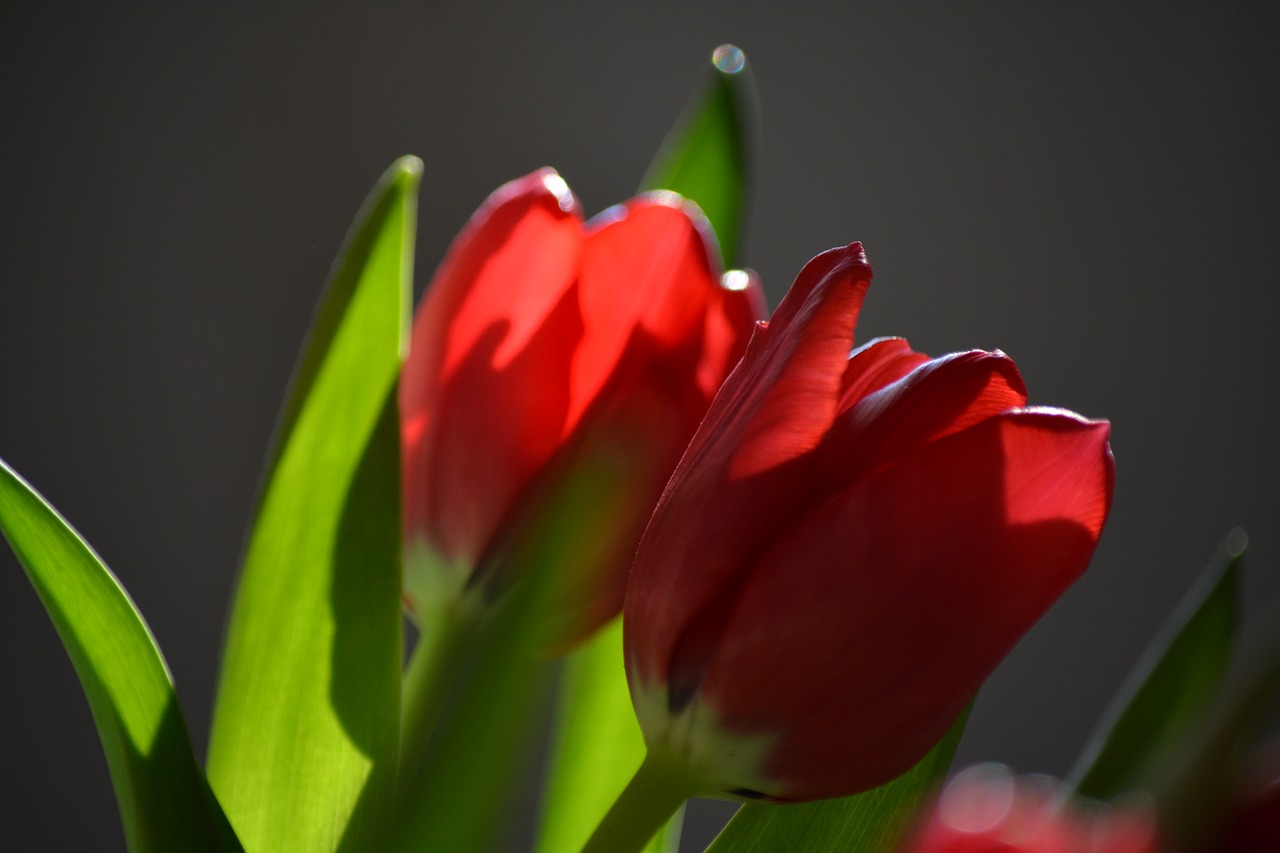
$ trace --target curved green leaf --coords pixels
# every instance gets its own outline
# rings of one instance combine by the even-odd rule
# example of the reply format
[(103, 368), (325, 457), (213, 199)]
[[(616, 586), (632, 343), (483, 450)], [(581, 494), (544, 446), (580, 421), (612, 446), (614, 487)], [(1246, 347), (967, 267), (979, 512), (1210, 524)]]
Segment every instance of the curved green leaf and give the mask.
[[(631, 703), (623, 663), (621, 621), (620, 617), (565, 659), (558, 703), (558, 718), (544, 797), (536, 853), (575, 853), (580, 850), (640, 766), (646, 753), (644, 743)], [(675, 849), (679, 839), (681, 819), (679, 813), (645, 849), (649, 853)]]
[(786, 850), (838, 850), (844, 853), (889, 853), (897, 849), (918, 808), (946, 774), (968, 717), (967, 710), (937, 745), (910, 770), (893, 781), (867, 792), (850, 797), (792, 805), (748, 804), (742, 807), (708, 849), (708, 853), (774, 853)]
[(85, 691), (107, 759), (128, 847), (132, 851), (234, 851), (241, 850), (209, 788), (193, 753), (168, 670), (151, 633), (122, 586), (78, 534), (32, 487), (0, 460), (0, 527), (54, 623)]
[(1212, 708), (1228, 664), (1236, 625), (1240, 568), (1247, 542), (1242, 531), (1236, 530), (1230, 534), (1213, 561), (1171, 615), (1122, 686), (1087, 745), (1070, 777), (1078, 794), (1106, 800), (1127, 791), (1145, 788), (1155, 781), (1151, 776), (1166, 758), (1169, 748), (1179, 744)]
[(1213, 710), (1170, 754), (1151, 786), (1163, 835), (1174, 850), (1209, 850), (1223, 815), (1239, 805), (1241, 783), (1257, 770), (1258, 756), (1267, 754), (1265, 744), (1268, 733), (1274, 734), (1275, 715), (1280, 699), (1280, 600), (1272, 599), (1247, 626), (1237, 643), (1234, 664)]
[(395, 390), (406, 328), (420, 160), (404, 157), (385, 174), (356, 217), (308, 337), (281, 420), (228, 627), (209, 750), (208, 775), (245, 847), (252, 851), (368, 849), (392, 805), (397, 757), (402, 630), (400, 604), (399, 437)]
[(755, 148), (757, 100), (754, 82), (742, 51), (731, 45), (722, 45), (713, 53), (710, 77), (701, 94), (687, 109), (665, 140), (641, 183), (641, 190), (672, 190), (697, 203), (711, 222), (719, 243), (726, 268), (739, 264), (748, 179)]

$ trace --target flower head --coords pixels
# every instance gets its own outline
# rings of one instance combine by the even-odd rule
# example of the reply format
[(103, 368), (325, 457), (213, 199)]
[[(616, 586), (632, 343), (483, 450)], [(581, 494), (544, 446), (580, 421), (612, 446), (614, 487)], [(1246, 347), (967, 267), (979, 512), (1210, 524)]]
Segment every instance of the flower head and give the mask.
[(549, 564), (548, 642), (571, 643), (619, 611), (627, 567), (652, 505), (724, 376), (740, 356), (761, 303), (758, 284), (722, 286), (720, 260), (697, 208), (670, 193), (637, 198), (584, 225), (577, 200), (557, 173), (546, 168), (499, 188), (474, 215), (441, 264), (415, 317), (410, 350), (400, 386), (406, 539), (406, 600), (412, 613), (499, 594), (539, 564)]
[(636, 554), (625, 607), (626, 660), (634, 704), (649, 747), (674, 752), (704, 773), (712, 790), (787, 801), (846, 795), (881, 784), (913, 766), (946, 731), (1003, 655), (1087, 566), (1109, 510), (1113, 477), (1108, 424), (1058, 409), (1026, 408), (1026, 389), (1012, 361), (1000, 352), (971, 351), (930, 359), (896, 338), (875, 340), (853, 350), (853, 327), (872, 274), (859, 243), (819, 255), (806, 266), (768, 324), (760, 323), (745, 355), (719, 392), (666, 489)]

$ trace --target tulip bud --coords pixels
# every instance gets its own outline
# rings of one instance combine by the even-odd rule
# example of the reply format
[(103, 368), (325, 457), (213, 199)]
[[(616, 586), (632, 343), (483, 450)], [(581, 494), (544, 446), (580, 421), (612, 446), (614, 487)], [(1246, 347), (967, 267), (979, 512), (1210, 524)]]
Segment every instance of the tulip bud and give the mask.
[(584, 636), (618, 612), (631, 558), (649, 512), (722, 379), (740, 356), (761, 303), (758, 285), (722, 287), (719, 256), (697, 207), (669, 193), (637, 198), (584, 225), (577, 200), (557, 173), (546, 168), (499, 188), (480, 208), (450, 248), (417, 312), (400, 388), (406, 545), (405, 594), (410, 614), (467, 606), (482, 608), (540, 565), (546, 565), (548, 605), (545, 626), (549, 646), (565, 645)]
[(768, 324), (759, 324), (742, 360), (722, 386), (655, 510), (633, 563), (624, 616), (626, 666), (634, 705), (650, 751), (679, 757), (706, 781), (705, 791), (792, 802), (846, 795), (881, 785), (910, 768), (940, 739), (1005, 653), (1087, 566), (1109, 510), (1113, 481), (1108, 424), (1058, 409), (1026, 408), (1026, 389), (1012, 361), (1000, 352), (965, 352), (934, 359), (912, 351), (903, 339), (881, 339), (852, 350), (854, 323), (872, 274), (859, 244), (821, 254), (806, 266)]

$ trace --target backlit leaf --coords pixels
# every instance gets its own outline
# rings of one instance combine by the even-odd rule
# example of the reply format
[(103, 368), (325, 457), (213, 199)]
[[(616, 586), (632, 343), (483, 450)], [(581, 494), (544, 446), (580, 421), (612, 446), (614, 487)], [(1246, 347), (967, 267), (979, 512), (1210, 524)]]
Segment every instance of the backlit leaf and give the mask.
[(0, 527), (53, 621), (85, 691), (107, 760), (129, 850), (134, 851), (237, 851), (241, 849), (209, 788), (193, 752), (168, 669), (151, 633), (123, 588), (91, 549), (55, 510), (7, 465), (0, 460)]
[(277, 434), (229, 622), (209, 750), (209, 778), (247, 849), (256, 853), (369, 849), (392, 805), (397, 761), (402, 638), (400, 565), (399, 448), (396, 384), (404, 344), (411, 279), (417, 189), (422, 163), (404, 157), (385, 174), (357, 215), (305, 344)]
[(672, 190), (697, 203), (712, 223), (727, 268), (741, 263), (740, 256), (748, 182), (755, 149), (757, 99), (754, 83), (743, 52), (733, 45), (722, 45), (713, 54), (710, 75), (703, 90), (668, 135), (641, 183), (641, 190)]

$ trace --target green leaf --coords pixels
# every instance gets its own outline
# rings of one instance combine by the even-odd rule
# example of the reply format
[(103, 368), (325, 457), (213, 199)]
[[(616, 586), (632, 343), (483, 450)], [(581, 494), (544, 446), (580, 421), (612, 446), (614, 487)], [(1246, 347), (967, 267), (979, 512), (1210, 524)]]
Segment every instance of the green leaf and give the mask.
[(1237, 643), (1234, 664), (1213, 711), (1168, 757), (1152, 787), (1162, 832), (1171, 849), (1184, 850), (1211, 849), (1213, 832), (1220, 829), (1221, 817), (1239, 804), (1241, 783), (1257, 771), (1258, 758), (1267, 754), (1266, 740), (1269, 733), (1274, 734), (1275, 716), (1280, 700), (1280, 600), (1274, 598), (1247, 625)]
[(1236, 624), (1240, 568), (1247, 541), (1240, 530), (1233, 530), (1208, 568), (1171, 615), (1122, 686), (1085, 749), (1070, 777), (1078, 794), (1106, 800), (1128, 791), (1150, 787), (1170, 748), (1180, 744), (1213, 706), (1230, 656)]
[[(575, 853), (580, 850), (645, 759), (644, 742), (631, 705), (622, 653), (622, 630), (620, 617), (599, 632), (592, 640), (566, 658), (558, 701), (558, 720), (545, 793), (536, 853)], [(681, 820), (678, 814), (646, 848), (646, 853), (657, 853), (677, 847)]]
[(754, 82), (742, 51), (731, 45), (723, 45), (713, 52), (711, 74), (701, 94), (687, 109), (665, 140), (641, 183), (641, 190), (672, 190), (697, 203), (712, 223), (727, 268), (741, 263), (740, 253), (748, 175), (754, 155), (757, 98)]
[(889, 853), (896, 850), (923, 800), (931, 793), (947, 772), (968, 716), (967, 710), (936, 746), (910, 770), (893, 781), (867, 792), (850, 797), (792, 805), (748, 804), (743, 806), (708, 849), (708, 853), (775, 853), (787, 850), (838, 850), (844, 853)]
[(402, 641), (400, 555), (399, 446), (396, 383), (405, 340), (420, 160), (405, 157), (384, 174), (359, 213), (337, 262), (298, 365), (272, 452), (229, 623), (209, 749), (208, 776), (249, 851), (320, 851), (369, 849), (392, 807), (397, 759)]
[(0, 527), (54, 623), (85, 691), (102, 742), (118, 803), (128, 848), (132, 851), (236, 851), (241, 849), (209, 788), (193, 752), (168, 669), (151, 633), (125, 591), (99, 558), (61, 516), (4, 462), (0, 460)]

